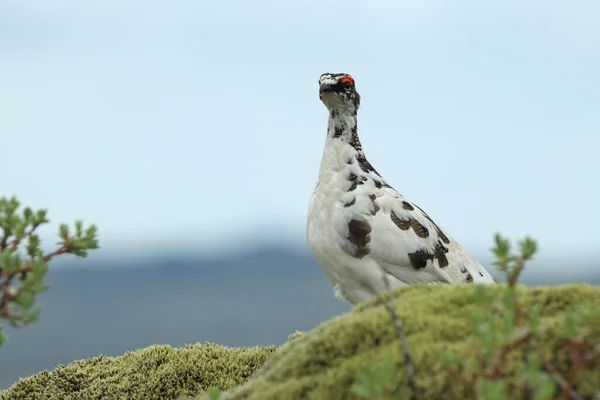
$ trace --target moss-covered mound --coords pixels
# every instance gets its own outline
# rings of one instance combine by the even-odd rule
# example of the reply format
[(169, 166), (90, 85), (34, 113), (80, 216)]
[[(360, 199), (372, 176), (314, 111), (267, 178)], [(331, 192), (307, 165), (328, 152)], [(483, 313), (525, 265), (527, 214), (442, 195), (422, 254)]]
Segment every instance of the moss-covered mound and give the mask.
[[(349, 314), (334, 319), (279, 349), (247, 383), (226, 393), (223, 399), (355, 399), (350, 389), (360, 373), (390, 356), (396, 359), (398, 388), (393, 398), (404, 399), (411, 398), (407, 385), (403, 359), (398, 340), (394, 332), (390, 316), (376, 298), (356, 308)], [(456, 286), (421, 285), (407, 287), (395, 292), (397, 311), (405, 329), (417, 372), (417, 383), (423, 399), (466, 399), (466, 394), (454, 378), (448, 374), (440, 359), (444, 351), (450, 349), (462, 358), (473, 356), (476, 349), (469, 334), (468, 316), (483, 309), (474, 302), (475, 289), (474, 285)], [(528, 289), (522, 288), (522, 300), (526, 305), (536, 304), (541, 307), (542, 323), (547, 329), (543, 344), (558, 370), (564, 374), (568, 369), (562, 350), (567, 342), (559, 338), (565, 317), (578, 305), (600, 308), (600, 288), (586, 285), (569, 285), (557, 287)], [(589, 399), (600, 387), (600, 368), (580, 372), (577, 381), (578, 393)], [(600, 328), (589, 337), (592, 343), (600, 343)], [(505, 285), (494, 285), (485, 290), (504, 291)]]
[(66, 366), (62, 366), (50, 372), (45, 371), (21, 380), (9, 389), (0, 394), (1, 400), (100, 400), (123, 399), (175, 399), (184, 394), (197, 395), (213, 385), (225, 389), (239, 385), (247, 380), (275, 351), (275, 347), (229, 348), (211, 344), (194, 344), (181, 349), (176, 349), (169, 346), (153, 346), (133, 352), (129, 352), (119, 357), (98, 357), (87, 360), (77, 361)]
[[(359, 374), (391, 356), (398, 367), (396, 379), (399, 383), (395, 398), (410, 398), (400, 349), (389, 315), (377, 298), (356, 308), (352, 312), (333, 319), (307, 334), (298, 336), (276, 351), (273, 347), (240, 349), (222, 347), (215, 345), (192, 345), (182, 349), (174, 349), (168, 346), (155, 346), (114, 358), (102, 357), (77, 362), (50, 372), (43, 372), (22, 380), (0, 395), (1, 400), (56, 399), (64, 400), (85, 399), (174, 399), (181, 395), (198, 395), (212, 385), (226, 390), (223, 399), (354, 399), (350, 389)], [(423, 399), (465, 399), (465, 394), (454, 377), (449, 376), (440, 360), (443, 352), (448, 348), (465, 359), (477, 351), (469, 332), (468, 315), (486, 309), (474, 302), (475, 286), (418, 285), (403, 288), (394, 293), (398, 314), (403, 323), (417, 370), (417, 382)], [(560, 335), (565, 317), (579, 305), (600, 308), (600, 288), (581, 284), (548, 288), (522, 289), (522, 299), (527, 305), (536, 304), (541, 307), (542, 323), (548, 330), (543, 343), (558, 370), (563, 373), (568, 369), (562, 351), (566, 342)], [(578, 392), (588, 398), (600, 387), (600, 369), (581, 372), (577, 380)], [(600, 342), (600, 329), (590, 333), (590, 341)], [(503, 284), (485, 287), (491, 291), (505, 290)]]

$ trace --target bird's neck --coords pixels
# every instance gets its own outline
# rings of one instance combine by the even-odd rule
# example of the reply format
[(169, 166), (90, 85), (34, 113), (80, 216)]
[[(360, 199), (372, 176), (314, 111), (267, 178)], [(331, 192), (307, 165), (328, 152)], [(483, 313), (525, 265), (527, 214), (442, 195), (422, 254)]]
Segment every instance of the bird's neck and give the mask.
[(356, 110), (332, 109), (329, 114), (327, 137), (327, 144), (338, 142), (346, 143), (357, 151), (362, 151), (362, 149), (357, 129), (357, 115)]
[(320, 169), (320, 180), (329, 174), (339, 172), (356, 166), (355, 160), (366, 160), (357, 131), (357, 116), (355, 110), (343, 110), (331, 109), (329, 117), (326, 142)]

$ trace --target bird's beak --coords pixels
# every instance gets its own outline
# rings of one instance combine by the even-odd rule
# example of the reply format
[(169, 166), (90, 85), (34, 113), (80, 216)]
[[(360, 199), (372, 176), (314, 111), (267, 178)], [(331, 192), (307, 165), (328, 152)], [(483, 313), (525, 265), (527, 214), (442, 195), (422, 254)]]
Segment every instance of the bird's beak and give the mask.
[(319, 93), (329, 92), (333, 91), (332, 86), (328, 84), (321, 84), (319, 89)]

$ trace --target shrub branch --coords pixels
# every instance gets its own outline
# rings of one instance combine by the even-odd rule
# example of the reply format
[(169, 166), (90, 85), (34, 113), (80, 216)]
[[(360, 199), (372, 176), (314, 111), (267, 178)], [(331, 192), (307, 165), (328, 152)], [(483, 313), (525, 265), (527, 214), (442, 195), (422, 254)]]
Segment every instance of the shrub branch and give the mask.
[(393, 302), (391, 301), (392, 295), (392, 290), (386, 272), (382, 270), (383, 274), (383, 280), (390, 298), (386, 298), (385, 296), (381, 296), (384, 305), (391, 316), (395, 329), (396, 334), (400, 341), (406, 367), (408, 382), (412, 394), (411, 396), (411, 400), (419, 400), (418, 391), (415, 378), (416, 370), (410, 353), (406, 336), (403, 328), (395, 309)]
[[(39, 306), (34, 307), (35, 299), (37, 295), (48, 288), (42, 283), (48, 269), (48, 263), (56, 257), (66, 254), (71, 254), (83, 258), (87, 257), (88, 250), (98, 249), (97, 230), (94, 224), (84, 230), (82, 221), (76, 221), (71, 235), (69, 227), (65, 224), (59, 224), (59, 236), (61, 240), (55, 250), (45, 254), (41, 251), (41, 241), (37, 232), (38, 228), (49, 221), (46, 217), (47, 211), (43, 209), (34, 211), (27, 206), (19, 213), (20, 203), (15, 197), (10, 198), (0, 197), (0, 318), (8, 321), (11, 325), (19, 327), (35, 321), (39, 314)], [(4, 338), (0, 326), (0, 345)]]

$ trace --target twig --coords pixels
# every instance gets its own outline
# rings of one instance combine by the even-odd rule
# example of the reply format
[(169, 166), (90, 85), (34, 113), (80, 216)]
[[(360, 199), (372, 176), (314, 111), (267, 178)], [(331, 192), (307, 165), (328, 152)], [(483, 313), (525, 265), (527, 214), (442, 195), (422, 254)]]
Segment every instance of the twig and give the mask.
[[(415, 378), (416, 371), (414, 365), (408, 346), (406, 336), (393, 304), (381, 294), (380, 295), (385, 307), (391, 315), (395, 328), (396, 334), (400, 340), (407, 372), (408, 380), (408, 384), (412, 392), (411, 400), (416, 400), (419, 398)], [(382, 277), (388, 293), (392, 296), (392, 289), (386, 274), (385, 270), (382, 269)]]
[(586, 352), (583, 356), (583, 364), (586, 368), (590, 368), (596, 366), (599, 362), (600, 364), (600, 352), (594, 352), (590, 350)]
[(569, 397), (573, 400), (585, 400), (584, 398), (579, 395), (579, 394), (569, 387), (567, 383), (558, 372), (554, 371), (550, 371), (547, 369), (550, 375), (561, 388), (563, 389), (564, 393), (568, 393)]
[[(32, 260), (30, 262), (26, 263), (19, 268), (9, 274), (5, 274), (3, 281), (0, 282), (0, 315), (8, 319), (12, 326), (17, 326), (17, 321), (10, 318), (10, 314), (7, 307), (10, 300), (11, 300), (19, 294), (9, 294), (7, 290), (15, 277), (19, 274), (31, 271), (36, 261)], [(41, 262), (47, 262), (55, 257), (69, 252), (69, 248), (66, 244), (56, 250), (42, 257)]]
[(532, 332), (526, 331), (523, 335), (513, 340), (513, 341), (502, 346), (498, 355), (494, 359), (491, 365), (490, 369), (485, 372), (484, 376), (489, 379), (496, 379), (500, 376), (501, 372), (501, 368), (504, 364), (507, 356), (514, 350), (531, 339), (533, 337)]
[(8, 230), (5, 226), (1, 226), (3, 234), (1, 239), (0, 242), (0, 251), (4, 252), (7, 247), (7, 243), (9, 235)]
[[(524, 347), (525, 347), (523, 353), (522, 357), (522, 361), (526, 368), (528, 369), (530, 362), (529, 358), (529, 354), (531, 354), (532, 348), (532, 340), (536, 340), (532, 338), (531, 340), (525, 342)], [(525, 382), (523, 390), (524, 394), (524, 400), (534, 400), (534, 393), (531, 387)]]
[[(542, 362), (544, 366), (544, 368), (561, 388), (564, 394), (568, 394), (572, 400), (585, 400), (578, 393), (573, 390), (569, 384), (560, 374), (554, 367), (551, 363), (544, 355), (538, 347), (538, 356)], [(536, 344), (537, 347), (537, 341)]]
[(30, 229), (24, 233), (23, 237), (19, 240), (16, 236), (8, 247), (8, 251), (15, 251), (23, 239), (31, 236), (39, 226), (41, 224), (37, 223), (33, 223)]

